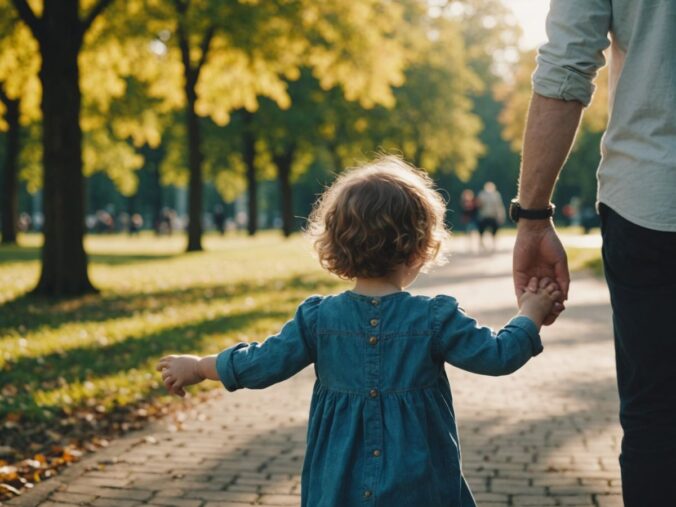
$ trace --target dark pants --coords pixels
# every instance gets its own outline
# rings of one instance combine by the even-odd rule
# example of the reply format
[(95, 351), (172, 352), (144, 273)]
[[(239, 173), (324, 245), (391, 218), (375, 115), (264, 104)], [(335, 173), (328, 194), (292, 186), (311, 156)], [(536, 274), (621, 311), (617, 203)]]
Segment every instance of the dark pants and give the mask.
[(491, 235), (496, 236), (499, 226), (498, 221), (494, 218), (481, 218), (478, 225), (480, 235), (483, 235), (486, 230), (490, 231)]
[(620, 420), (624, 433), (620, 459), (625, 507), (659, 507), (676, 506), (676, 232), (664, 232), (643, 228), (628, 221), (607, 206), (601, 205), (604, 269), (610, 292), (613, 314), (617, 376), (620, 399)]

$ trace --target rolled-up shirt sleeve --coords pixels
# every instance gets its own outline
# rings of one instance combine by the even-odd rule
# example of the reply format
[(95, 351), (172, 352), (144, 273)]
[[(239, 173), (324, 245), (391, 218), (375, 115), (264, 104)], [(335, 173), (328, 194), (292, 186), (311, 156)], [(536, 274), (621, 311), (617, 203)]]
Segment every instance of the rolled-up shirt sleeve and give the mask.
[(537, 67), (533, 75), (533, 91), (541, 96), (566, 100), (576, 100), (587, 106), (590, 102), (595, 88), (593, 82), (598, 70), (606, 63), (603, 51), (611, 44), (608, 35), (610, 30), (612, 13), (611, 0), (551, 0), (550, 9), (546, 24), (548, 42), (539, 48), (537, 58)]

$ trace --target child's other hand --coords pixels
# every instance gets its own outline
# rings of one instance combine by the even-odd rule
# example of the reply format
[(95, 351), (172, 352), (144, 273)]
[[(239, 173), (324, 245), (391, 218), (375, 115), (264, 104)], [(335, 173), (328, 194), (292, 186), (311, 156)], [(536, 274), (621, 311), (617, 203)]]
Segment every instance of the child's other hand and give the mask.
[(530, 280), (526, 289), (521, 295), (518, 300), (520, 310), (520, 314), (528, 317), (535, 322), (538, 327), (541, 327), (545, 319), (550, 313), (555, 302), (560, 301), (562, 297), (562, 292), (557, 284), (553, 282), (548, 278), (543, 278), (539, 280), (533, 276)]
[(200, 372), (199, 367), (200, 357), (189, 355), (172, 355), (161, 358), (155, 369), (162, 372), (163, 383), (169, 392), (178, 396), (184, 397), (186, 393), (184, 387), (202, 382), (205, 378)]

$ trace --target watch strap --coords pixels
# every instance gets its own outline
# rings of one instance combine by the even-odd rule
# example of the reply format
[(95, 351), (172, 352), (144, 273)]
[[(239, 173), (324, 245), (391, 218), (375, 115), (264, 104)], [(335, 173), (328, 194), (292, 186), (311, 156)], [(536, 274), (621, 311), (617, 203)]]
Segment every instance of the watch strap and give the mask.
[(547, 219), (552, 217), (554, 213), (554, 205), (550, 205), (544, 209), (531, 209), (519, 208), (519, 217), (527, 219)]
[(550, 203), (545, 209), (526, 209), (522, 208), (517, 198), (515, 198), (510, 202), (509, 213), (510, 218), (516, 223), (522, 218), (529, 220), (545, 220), (550, 218), (554, 215), (555, 205)]

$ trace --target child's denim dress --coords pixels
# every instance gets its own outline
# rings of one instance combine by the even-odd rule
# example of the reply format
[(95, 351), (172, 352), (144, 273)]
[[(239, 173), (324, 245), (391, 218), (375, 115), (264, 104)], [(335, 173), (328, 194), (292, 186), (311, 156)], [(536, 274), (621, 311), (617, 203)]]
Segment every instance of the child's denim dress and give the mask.
[(239, 344), (219, 353), (216, 367), (224, 386), (231, 391), (241, 388), (263, 388), (286, 379), (313, 362), (317, 376), (310, 409), (306, 455), (302, 475), (302, 507), (463, 507), (476, 505), (461, 470), (460, 450), (449, 383), (443, 367), (446, 362), (472, 372), (490, 375), (502, 375), (512, 373), (543, 349), (536, 325), (527, 317), (516, 317), (495, 335), (489, 328), (481, 327), (460, 309), (455, 299), (447, 296), (425, 297), (402, 292), (379, 297), (370, 297), (348, 291), (335, 296), (310, 297), (300, 305), (293, 320), (285, 324), (280, 333), (261, 343)]

